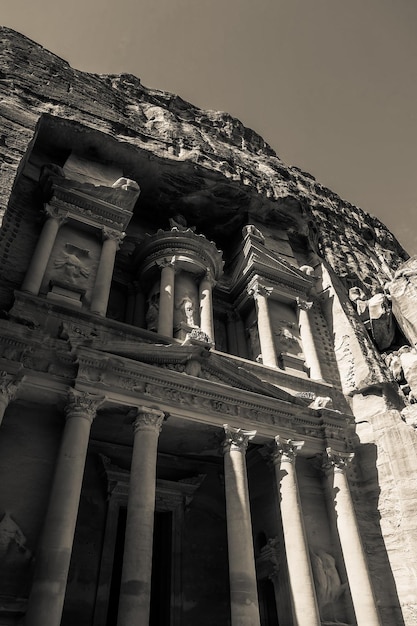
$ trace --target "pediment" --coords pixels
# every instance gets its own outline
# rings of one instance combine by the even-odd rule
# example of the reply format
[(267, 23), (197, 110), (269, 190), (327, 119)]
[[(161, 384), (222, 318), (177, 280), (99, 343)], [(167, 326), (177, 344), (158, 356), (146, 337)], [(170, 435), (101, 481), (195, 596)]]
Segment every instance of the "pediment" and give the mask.
[(192, 377), (270, 397), (306, 407), (307, 403), (304, 399), (293, 396), (286, 391), (261, 379), (231, 357), (213, 352), (201, 342), (186, 345), (180, 344), (159, 345), (121, 341), (109, 341), (105, 343), (93, 341), (89, 343), (89, 348), (110, 355), (129, 359), (163, 369), (168, 369)]
[(307, 290), (311, 287), (313, 280), (303, 272), (298, 269), (277, 254), (267, 249), (262, 243), (251, 241), (245, 247), (242, 262), (239, 269), (242, 274), (246, 274), (256, 272), (262, 276), (266, 276), (295, 285), (303, 290)]

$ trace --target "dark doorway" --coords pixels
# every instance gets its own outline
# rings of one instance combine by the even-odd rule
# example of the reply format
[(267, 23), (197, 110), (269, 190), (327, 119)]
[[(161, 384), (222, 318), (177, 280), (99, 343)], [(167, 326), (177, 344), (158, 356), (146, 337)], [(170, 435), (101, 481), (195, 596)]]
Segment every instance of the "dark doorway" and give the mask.
[(273, 584), (271, 580), (266, 578), (258, 582), (258, 590), (260, 614), (261, 622), (261, 626), (279, 626), (276, 603), (275, 593)]
[[(170, 626), (171, 589), (172, 543), (172, 512), (156, 512), (154, 526), (153, 559), (152, 570), (150, 616), (149, 626)], [(119, 512), (109, 599), (106, 626), (116, 626), (119, 601), (119, 597), (123, 559), (124, 542), (126, 525), (127, 507), (120, 507)]]
[(171, 595), (171, 577), (172, 555), (172, 512), (157, 512), (155, 516), (152, 575), (151, 590), (150, 621), (148, 626), (170, 626)]

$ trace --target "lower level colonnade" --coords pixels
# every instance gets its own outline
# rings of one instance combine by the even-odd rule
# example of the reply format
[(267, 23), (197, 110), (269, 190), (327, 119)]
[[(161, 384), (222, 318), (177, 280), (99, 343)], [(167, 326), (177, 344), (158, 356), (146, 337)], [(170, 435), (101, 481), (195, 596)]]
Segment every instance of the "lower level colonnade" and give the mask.
[[(44, 525), (37, 552), (36, 565), (25, 622), (25, 626), (60, 626), (91, 426), (97, 411), (106, 399), (102, 396), (71, 390), (65, 412), (66, 418)], [(147, 407), (137, 407), (134, 419), (134, 435), (127, 507), (127, 513), (117, 626), (149, 625), (158, 443), (165, 416), (163, 411)], [(223, 457), (230, 591), (231, 626), (261, 626), (245, 451), (257, 432), (224, 425)], [(295, 466), (296, 458), (304, 443), (276, 437), (266, 448), (280, 500), (280, 508), (294, 626), (319, 626), (321, 622), (305, 530)], [(336, 509), (337, 526), (358, 626), (376, 626), (380, 623), (345, 472), (349, 454), (329, 450), (323, 455), (326, 474), (326, 486)]]

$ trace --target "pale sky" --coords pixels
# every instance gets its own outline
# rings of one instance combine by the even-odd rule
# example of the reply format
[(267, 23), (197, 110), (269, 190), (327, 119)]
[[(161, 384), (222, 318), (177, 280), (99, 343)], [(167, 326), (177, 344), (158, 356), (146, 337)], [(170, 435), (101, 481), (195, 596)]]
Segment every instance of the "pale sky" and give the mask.
[(309, 172), (343, 198), (380, 218), (392, 231), (410, 254), (417, 254), (417, 0), (117, 0), (72, 0), (66, 3), (55, 0), (0, 0), (0, 18), (3, 24), (21, 32), (66, 60), (77, 69), (100, 73), (132, 73), (139, 77), (145, 86), (174, 92), (199, 107), (227, 111), (263, 136), (285, 162)]

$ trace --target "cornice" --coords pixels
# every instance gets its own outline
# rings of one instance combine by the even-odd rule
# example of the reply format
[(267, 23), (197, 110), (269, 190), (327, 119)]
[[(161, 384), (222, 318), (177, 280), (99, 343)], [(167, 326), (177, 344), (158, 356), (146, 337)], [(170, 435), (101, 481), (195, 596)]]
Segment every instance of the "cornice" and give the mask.
[(347, 419), (353, 419), (334, 411), (330, 417), (327, 413), (324, 418), (321, 412), (274, 398), (198, 378), (167, 369), (161, 369), (120, 357), (115, 358), (81, 346), (77, 349), (78, 375), (75, 383), (77, 388), (105, 393), (111, 402), (112, 396), (116, 402), (123, 396), (125, 405), (150, 404), (168, 412), (175, 412), (179, 415), (191, 415), (195, 420), (204, 416), (206, 422), (216, 415), (215, 423), (226, 418), (232, 425), (232, 420), (238, 420), (244, 425), (261, 424), (270, 427), (283, 428), (287, 431), (323, 441), (330, 428), (334, 439), (345, 442), (347, 437)]
[[(117, 199), (112, 197), (113, 203), (99, 197), (99, 191), (94, 195), (79, 189), (75, 188), (73, 181), (68, 181), (67, 186), (63, 186), (63, 181), (59, 184), (54, 182), (51, 187), (51, 197), (47, 203), (74, 219), (92, 224), (97, 227), (103, 225), (107, 225), (122, 231), (126, 229), (132, 216), (132, 210), (119, 205), (113, 202)], [(119, 192), (121, 194), (126, 195), (130, 192)]]

